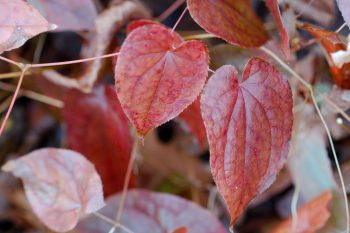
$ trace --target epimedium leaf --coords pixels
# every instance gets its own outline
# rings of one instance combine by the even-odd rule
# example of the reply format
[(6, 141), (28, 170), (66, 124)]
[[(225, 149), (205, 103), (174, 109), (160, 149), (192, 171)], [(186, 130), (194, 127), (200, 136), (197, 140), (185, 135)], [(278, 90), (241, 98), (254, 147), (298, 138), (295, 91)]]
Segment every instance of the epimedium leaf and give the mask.
[(94, 25), (94, 21), (97, 16), (97, 10), (93, 1), (94, 0), (28, 0), (29, 3), (38, 9), (41, 14), (48, 20), (53, 23), (55, 23), (58, 27), (55, 31), (73, 31), (88, 30), (93, 29)]
[(267, 6), (272, 14), (276, 22), (280, 33), (281, 39), (281, 46), (285, 56), (288, 60), (290, 58), (291, 54), (289, 42), (289, 36), (288, 32), (285, 27), (283, 23), (282, 18), (277, 0), (265, 0), (265, 2)]
[(93, 165), (80, 154), (76, 152), (64, 149), (46, 148), (34, 151), (18, 159), (12, 160), (6, 163), (2, 168), (2, 171), (11, 172), (17, 177), (21, 178), (24, 184), (25, 192), (31, 206), (37, 217), (52, 230), (60, 232), (65, 232), (73, 229), (76, 225), (80, 217), (98, 210), (104, 206), (102, 187), (101, 180)]
[(192, 133), (195, 137), (197, 139), (198, 143), (201, 148), (205, 148), (204, 147), (206, 143), (206, 133), (204, 123), (201, 115), (200, 104), (200, 98), (198, 97), (194, 102), (179, 115), (179, 118), (185, 122), (190, 129)]
[(37, 10), (27, 3), (22, 0), (0, 0), (0, 13), (1, 11), (0, 20), (0, 54), (7, 51), (17, 48), (21, 46), (29, 39), (43, 32), (55, 29), (56, 25), (48, 23), (48, 22)]
[[(107, 196), (122, 190), (126, 172), (132, 149), (132, 139), (129, 130), (128, 121), (119, 103), (117, 96), (113, 87), (99, 85), (93, 89), (92, 93), (89, 94), (83, 93), (78, 90), (72, 89), (67, 92), (64, 101), (64, 118), (67, 125), (67, 134), (69, 147), (81, 153), (89, 159), (95, 165), (97, 170), (101, 176), (104, 186), (104, 193)], [(131, 187), (134, 183), (133, 177), (131, 180)]]
[(121, 104), (126, 114), (136, 128), (139, 135), (144, 136), (152, 129), (172, 119), (178, 115), (197, 98), (205, 83), (208, 72), (208, 53), (205, 44), (199, 41), (188, 41), (184, 42), (178, 34), (161, 25), (154, 24), (140, 27), (130, 33), (122, 45), (115, 70), (116, 90)]
[(344, 19), (348, 26), (350, 26), (350, 1), (346, 0), (337, 0), (338, 7)]
[(227, 203), (231, 218), (231, 226), (248, 204), (257, 194), (262, 192), (271, 185), (286, 160), (288, 152), (293, 120), (292, 109), (292, 94), (289, 84), (272, 65), (260, 58), (252, 58), (248, 63), (243, 73), (243, 78), (241, 82), (238, 81), (238, 73), (232, 65), (226, 65), (219, 68), (209, 80), (201, 97), (201, 110), (205, 125), (209, 142), (211, 170), (219, 191)]
[[(189, 201), (174, 195), (154, 192), (138, 189), (134, 189), (128, 191), (120, 221), (121, 224), (127, 227), (134, 232), (141, 233), (146, 233), (185, 232), (187, 227), (187, 232), (194, 233), (227, 233), (221, 222), (207, 210)], [(111, 225), (99, 219), (89, 217), (79, 223), (76, 230), (82, 233), (104, 233), (110, 231)], [(119, 206), (122, 194), (118, 194), (107, 199), (105, 208), (101, 209), (100, 213), (112, 219), (114, 218)], [(122, 233), (122, 230), (116, 230), (115, 233)]]
[(309, 202), (297, 210), (297, 214), (298, 218), (296, 224), (295, 229), (293, 229), (293, 221), (292, 216), (278, 225), (276, 227), (271, 233), (315, 233), (323, 227), (327, 222), (330, 216), (330, 207), (332, 199), (332, 194), (330, 191), (326, 191)]
[(335, 32), (329, 31), (325, 29), (316, 28), (308, 24), (304, 24), (303, 27), (305, 29), (315, 38), (319, 40), (319, 41), (326, 51), (330, 68), (332, 75), (334, 83), (338, 86), (344, 89), (350, 89), (350, 62), (348, 62), (339, 67), (334, 62), (332, 54), (343, 51), (346, 52), (347, 48), (346, 44), (342, 41), (339, 35)]
[(177, 229), (172, 233), (187, 233), (188, 232), (186, 227), (182, 227)]
[(159, 22), (148, 19), (138, 19), (140, 20), (135, 20), (131, 22), (127, 25), (127, 28), (126, 33), (129, 34), (136, 29), (140, 27), (148, 25), (159, 24)]
[(267, 32), (265, 30), (262, 23), (256, 15), (249, 0), (234, 0), (236, 1), (218, 0), (214, 1), (210, 0), (187, 0), (187, 5), (192, 18), (203, 28), (207, 31), (219, 37), (232, 44), (236, 44), (242, 47), (258, 47), (267, 42), (268, 38)]

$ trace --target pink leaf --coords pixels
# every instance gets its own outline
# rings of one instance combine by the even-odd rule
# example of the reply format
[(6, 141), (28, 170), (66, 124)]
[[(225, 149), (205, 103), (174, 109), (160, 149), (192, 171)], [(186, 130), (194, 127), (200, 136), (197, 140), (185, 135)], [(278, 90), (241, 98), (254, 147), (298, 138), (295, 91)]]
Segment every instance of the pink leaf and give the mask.
[(189, 41), (183, 42), (182, 38), (175, 32), (173, 32), (161, 25), (151, 25), (141, 27), (131, 32), (122, 45), (115, 70), (116, 88), (119, 100), (126, 114), (136, 128), (139, 135), (144, 136), (152, 129), (174, 118), (193, 102), (199, 94), (203, 87), (208, 73), (208, 55), (206, 46), (202, 42), (196, 41)]
[(256, 15), (251, 5), (250, 1), (244, 0), (236, 0), (232, 1), (222, 0), (187, 0), (187, 5), (192, 18), (202, 27), (207, 31), (233, 44), (237, 44), (243, 47), (258, 47), (265, 43), (268, 39), (268, 36), (264, 28), (262, 23)]
[(0, 0), (0, 54), (7, 51), (17, 48), (21, 46), (29, 39), (43, 32), (55, 29), (56, 25), (49, 24), (46, 19), (42, 17), (38, 11), (27, 3), (22, 0)]
[(135, 20), (129, 23), (127, 27), (127, 34), (129, 34), (136, 29), (143, 26), (155, 24), (159, 24), (159, 22), (147, 19), (142, 19), (138, 20)]
[(97, 16), (97, 11), (93, 0), (29, 0), (30, 3), (39, 10), (42, 15), (51, 22), (55, 23), (58, 27), (56, 31), (72, 31), (89, 30), (94, 27), (94, 21)]
[(231, 226), (255, 195), (262, 192), (271, 185), (285, 162), (288, 152), (292, 126), (292, 94), (288, 83), (274, 67), (260, 58), (253, 58), (248, 63), (243, 74), (243, 80), (239, 83), (237, 70), (231, 65), (222, 66), (208, 81), (201, 99), (201, 109), (208, 136), (211, 157), (210, 162), (212, 173), (219, 190), (227, 203), (231, 217)]
[[(71, 90), (66, 94), (65, 98), (64, 117), (67, 124), (68, 143), (71, 148), (81, 153), (85, 156), (95, 165), (97, 170), (101, 176), (104, 186), (104, 191), (107, 196), (122, 190), (126, 172), (132, 149), (132, 140), (129, 131), (128, 121), (122, 110), (114, 89), (110, 86), (99, 86), (94, 88), (92, 94), (85, 94), (77, 90)], [(135, 183), (133, 178), (131, 184)]]
[(201, 115), (200, 106), (200, 100), (198, 97), (194, 102), (179, 115), (179, 118), (185, 122), (188, 126), (197, 140), (198, 140), (199, 145), (203, 148), (205, 146), (206, 140), (206, 135), (204, 123)]
[(337, 0), (337, 2), (340, 12), (341, 12), (344, 19), (348, 26), (350, 27), (350, 1), (348, 0)]
[(285, 56), (286, 56), (287, 59), (289, 59), (291, 55), (290, 53), (289, 36), (287, 31), (283, 23), (280, 11), (279, 9), (278, 0), (265, 0), (267, 6), (275, 19), (276, 22), (279, 30), (280, 31), (281, 41), (281, 46)]
[[(173, 195), (159, 193), (143, 190), (136, 189), (128, 191), (125, 203), (121, 217), (120, 223), (137, 233), (160, 233), (173, 232), (179, 230), (179, 226), (182, 226), (182, 233), (186, 228), (189, 233), (226, 233), (225, 229), (218, 219), (205, 209), (189, 201)], [(105, 233), (110, 230), (111, 225), (102, 220), (96, 219), (96, 217), (92, 217), (84, 220), (77, 226), (77, 231), (83, 233)], [(121, 194), (109, 198), (106, 202), (106, 207), (101, 210), (100, 213), (114, 220), (121, 198)], [(116, 233), (120, 233), (125, 231), (116, 231)]]
[(11, 172), (17, 177), (21, 178), (24, 184), (25, 192), (30, 204), (38, 218), (54, 231), (65, 232), (74, 228), (80, 217), (98, 210), (104, 206), (102, 187), (100, 178), (92, 164), (81, 155), (73, 151), (62, 149), (47, 148), (34, 151), (18, 159), (7, 162), (1, 169), (7, 172)]

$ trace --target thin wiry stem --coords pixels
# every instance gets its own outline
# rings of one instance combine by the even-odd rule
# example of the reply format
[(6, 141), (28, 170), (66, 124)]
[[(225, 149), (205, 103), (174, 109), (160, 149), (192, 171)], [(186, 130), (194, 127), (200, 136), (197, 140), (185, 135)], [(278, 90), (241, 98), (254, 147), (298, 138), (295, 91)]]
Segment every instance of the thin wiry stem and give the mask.
[(95, 212), (92, 214), (99, 218), (123, 230), (128, 233), (136, 233), (134, 232), (130, 229), (123, 225), (117, 222), (116, 222), (109, 218), (97, 212)]
[(172, 29), (171, 32), (173, 33), (176, 29), (178, 25), (184, 16), (188, 9), (187, 7), (186, 7), (175, 24)]
[(291, 205), (292, 223), (292, 232), (296, 232), (298, 223), (298, 218), (297, 205), (300, 192), (300, 185), (299, 181), (296, 181), (294, 188), (295, 188), (293, 193)]
[[(132, 151), (131, 156), (129, 161), (123, 188), (122, 194), (119, 205), (116, 215), (116, 222), (119, 223), (122, 213), (124, 207), (125, 201), (127, 194), (129, 184), (135, 159), (136, 159), (138, 147), (138, 143), (139, 142), (135, 141)], [(118, 225), (114, 225), (110, 230), (109, 233), (113, 233), (116, 230), (117, 226)]]
[[(19, 95), (21, 95), (25, 96), (29, 98), (48, 105), (59, 108), (63, 108), (64, 104), (63, 101), (41, 94), (30, 90), (19, 89)], [(0, 89), (7, 91), (14, 91), (16, 90), (16, 86), (6, 83), (0, 82)]]
[(0, 131), (0, 136), (1, 136), (3, 132), (9, 117), (14, 105), (16, 99), (19, 93), (20, 88), (24, 78), (24, 74), (27, 68), (26, 65), (22, 70), (20, 78), (16, 88), (12, 99), (9, 107), (3, 120), (1, 124)]
[(158, 18), (159, 21), (162, 21), (169, 17), (172, 13), (176, 11), (185, 1), (186, 0), (176, 0), (173, 4), (162, 13)]
[(2, 60), (6, 62), (16, 66), (21, 69), (23, 68), (23, 64), (12, 60), (4, 57), (2, 56), (0, 56), (0, 60)]
[(27, 65), (31, 68), (38, 68), (42, 67), (57, 66), (73, 64), (81, 63), (91, 61), (98, 59), (106, 58), (111, 57), (117, 56), (120, 53), (118, 52), (114, 53), (99, 56), (88, 58), (75, 60), (62, 62), (47, 63), (35, 64)]
[(347, 23), (345, 22), (334, 32), (338, 33), (347, 26)]
[(275, 54), (271, 51), (265, 47), (261, 47), (260, 49), (265, 52), (269, 55), (284, 68), (295, 78), (299, 80), (309, 91), (314, 105), (323, 125), (326, 131), (327, 135), (331, 148), (334, 159), (342, 188), (342, 190), (344, 198), (346, 217), (346, 232), (350, 232), (349, 206), (348, 203), (347, 195), (345, 185), (342, 173), (339, 163), (330, 131), (320, 110), (314, 95), (314, 93), (311, 85), (308, 83), (299, 75)]

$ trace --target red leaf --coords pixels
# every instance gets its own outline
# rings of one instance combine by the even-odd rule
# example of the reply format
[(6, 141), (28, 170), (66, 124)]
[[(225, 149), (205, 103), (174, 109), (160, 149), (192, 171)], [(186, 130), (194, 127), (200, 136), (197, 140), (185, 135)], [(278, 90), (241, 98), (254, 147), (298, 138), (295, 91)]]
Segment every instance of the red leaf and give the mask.
[(65, 30), (73, 31), (88, 30), (94, 28), (94, 21), (97, 16), (97, 11), (93, 0), (28, 0), (32, 5), (38, 9), (43, 16), (51, 22), (55, 23), (58, 27), (55, 31), (67, 31)]
[(21, 46), (29, 39), (43, 32), (55, 29), (56, 26), (48, 23), (45, 18), (42, 17), (39, 12), (23, 0), (0, 0), (0, 54), (7, 51), (17, 48)]
[(199, 145), (203, 148), (205, 146), (206, 140), (206, 135), (204, 123), (201, 115), (200, 106), (200, 100), (198, 97), (192, 104), (179, 115), (179, 118), (183, 120), (188, 126), (198, 141)]
[(188, 232), (186, 227), (182, 227), (177, 229), (172, 233), (187, 233)]
[(125, 33), (129, 34), (136, 29), (140, 27), (142, 27), (148, 25), (158, 24), (159, 26), (159, 22), (147, 19), (141, 19), (139, 20), (135, 20), (129, 23), (127, 27), (127, 32)]
[(345, 51), (347, 47), (345, 43), (341, 39), (337, 33), (323, 29), (319, 29), (312, 26), (308, 24), (304, 24), (303, 27), (314, 37), (319, 40), (322, 45), (327, 52), (330, 68), (333, 78), (334, 83), (338, 86), (345, 89), (350, 89), (350, 63), (346, 63), (340, 68), (335, 65), (333, 60), (331, 54), (341, 50)]
[(297, 223), (296, 227), (293, 232), (293, 221), (292, 217), (291, 217), (280, 224), (274, 229), (272, 233), (314, 233), (321, 229), (327, 222), (330, 216), (330, 206), (332, 198), (332, 193), (329, 191), (325, 192), (297, 210), (298, 216)]
[(280, 31), (281, 41), (281, 46), (284, 53), (287, 59), (289, 59), (291, 54), (290, 53), (289, 36), (287, 31), (283, 23), (280, 11), (279, 9), (278, 0), (265, 0), (267, 6), (275, 19), (276, 22), (279, 30)]
[(118, 99), (114, 90), (111, 86), (97, 86), (91, 94), (85, 94), (77, 90), (72, 90), (68, 91), (65, 98), (64, 117), (67, 124), (68, 143), (71, 148), (85, 155), (91, 162), (95, 164), (97, 170), (101, 176), (104, 186), (105, 195), (107, 196), (122, 190), (126, 172), (132, 149), (132, 140), (129, 132), (128, 121), (119, 104)]
[(115, 70), (116, 88), (119, 100), (126, 114), (136, 128), (139, 135), (144, 136), (152, 129), (174, 118), (195, 100), (204, 86), (208, 72), (208, 55), (206, 46), (202, 42), (196, 41), (191, 41), (183, 42), (182, 38), (176, 33), (160, 25), (152, 25), (139, 28), (130, 33), (122, 45)]
[(62, 149), (47, 148), (32, 152), (18, 159), (7, 162), (1, 169), (7, 172), (11, 172), (17, 177), (21, 178), (24, 184), (25, 192), (30, 204), (38, 218), (54, 231), (65, 232), (74, 228), (80, 217), (98, 210), (104, 206), (102, 187), (101, 180), (93, 165), (81, 155), (73, 151)]
[(211, 157), (210, 161), (211, 169), (219, 191), (223, 196), (228, 206), (231, 217), (231, 226), (255, 195), (264, 191), (269, 187), (284, 164), (288, 153), (292, 127), (292, 94), (288, 83), (274, 67), (260, 58), (253, 58), (248, 63), (243, 74), (242, 82), (238, 83), (238, 74), (235, 68), (230, 65), (221, 66), (208, 81), (201, 99), (201, 109), (208, 136)]
[(245, 47), (258, 47), (265, 43), (268, 39), (268, 36), (261, 22), (255, 13), (251, 5), (250, 1), (244, 0), (237, 0), (233, 1), (219, 0), (214, 1), (210, 0), (187, 0), (187, 5), (192, 18), (202, 27), (207, 31), (225, 40), (230, 43)]
[(337, 2), (340, 12), (341, 12), (344, 19), (348, 26), (350, 26), (350, 1), (348, 0), (337, 0)]
[[(225, 229), (218, 219), (205, 209), (189, 201), (173, 195), (159, 193), (143, 190), (134, 189), (128, 192), (121, 217), (120, 223), (134, 232), (141, 233), (159, 233), (172, 232), (179, 230), (179, 226), (183, 226), (182, 231), (187, 228), (188, 232), (193, 233), (226, 233)], [(108, 223), (93, 216), (82, 221), (77, 227), (76, 231), (83, 233), (104, 233), (109, 231), (112, 226)], [(121, 194), (109, 198), (106, 202), (106, 207), (101, 210), (100, 213), (114, 220), (121, 198)]]

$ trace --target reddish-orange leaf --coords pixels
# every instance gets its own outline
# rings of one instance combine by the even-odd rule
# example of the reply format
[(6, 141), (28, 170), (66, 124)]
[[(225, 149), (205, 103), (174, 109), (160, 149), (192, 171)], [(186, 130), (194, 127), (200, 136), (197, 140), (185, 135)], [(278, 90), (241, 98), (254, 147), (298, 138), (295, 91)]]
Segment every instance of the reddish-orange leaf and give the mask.
[(322, 194), (300, 208), (297, 210), (298, 216), (297, 223), (294, 230), (293, 227), (293, 221), (292, 217), (291, 217), (280, 224), (271, 232), (274, 233), (315, 233), (323, 227), (327, 222), (330, 216), (330, 206), (332, 198), (332, 192), (328, 191)]
[(187, 0), (187, 5), (192, 18), (202, 27), (207, 31), (225, 40), (230, 43), (245, 47), (258, 47), (265, 43), (268, 39), (268, 36), (264, 28), (262, 23), (256, 15), (250, 1), (246, 0), (236, 0), (232, 1), (222, 0), (218, 0), (214, 1), (210, 0)]
[(132, 149), (132, 140), (129, 132), (128, 121), (120, 106), (114, 89), (110, 86), (97, 86), (91, 94), (86, 94), (74, 89), (68, 91), (65, 97), (64, 117), (67, 125), (67, 131), (68, 143), (71, 148), (85, 155), (91, 162), (95, 164), (97, 170), (101, 176), (104, 186), (105, 196), (121, 191), (123, 186), (126, 172)]
[(179, 115), (179, 118), (185, 122), (188, 126), (197, 140), (198, 140), (199, 145), (203, 148), (205, 146), (206, 140), (206, 135), (204, 123), (201, 115), (200, 104), (200, 98), (197, 98), (192, 104)]
[(281, 40), (281, 46), (284, 53), (287, 59), (289, 59), (291, 54), (290, 53), (289, 36), (287, 31), (283, 23), (281, 15), (278, 4), (278, 0), (265, 0), (266, 4), (273, 16), (277, 24), (278, 28), (280, 32)]
[(50, 229), (60, 232), (66, 232), (74, 228), (80, 217), (98, 210), (104, 206), (104, 204), (101, 180), (93, 165), (81, 155), (73, 151), (62, 149), (47, 148), (34, 151), (18, 159), (7, 162), (2, 168), (4, 171), (11, 172), (17, 177), (21, 178), (24, 184), (25, 192), (31, 206), (33, 210), (40, 220), (44, 222)]
[(134, 30), (138, 28), (143, 26), (155, 24), (159, 24), (159, 22), (147, 19), (141, 19), (139, 20), (135, 20), (129, 23), (127, 27), (126, 33), (129, 34)]
[(116, 90), (121, 104), (126, 114), (136, 128), (139, 135), (144, 136), (152, 129), (174, 118), (179, 114), (196, 99), (203, 87), (208, 73), (208, 53), (205, 44), (199, 41), (189, 41), (183, 42), (182, 38), (175, 32), (172, 32), (163, 26), (155, 24), (138, 28), (130, 33), (122, 45), (115, 70)]
[[(190, 233), (226, 233), (225, 228), (220, 221), (207, 210), (187, 200), (174, 195), (154, 192), (138, 189), (128, 190), (120, 220), (121, 224), (129, 228), (132, 232), (139, 233), (174, 233), (185, 233), (186, 231)], [(111, 228), (110, 223), (92, 216), (82, 221), (75, 230), (82, 233), (107, 233)], [(106, 200), (106, 207), (101, 209), (100, 213), (114, 220), (116, 212), (119, 208), (122, 194), (118, 194)], [(120, 233), (125, 232), (121, 230), (115, 232)]]
[(335, 65), (332, 59), (331, 54), (336, 52), (342, 50), (346, 51), (347, 47), (345, 43), (341, 39), (337, 33), (323, 29), (315, 28), (308, 24), (304, 24), (304, 28), (314, 37), (319, 40), (322, 45), (326, 51), (328, 56), (328, 60), (330, 63), (330, 68), (333, 78), (334, 83), (338, 86), (345, 89), (350, 89), (350, 63), (346, 63), (340, 68)]
[(187, 233), (188, 232), (186, 227), (182, 227), (177, 229), (172, 233)]
[(226, 201), (231, 217), (231, 225), (235, 221), (255, 195), (264, 191), (274, 180), (285, 162), (288, 152), (293, 120), (292, 107), (292, 94), (289, 84), (272, 65), (260, 58), (252, 58), (248, 63), (244, 71), (242, 81), (238, 82), (238, 73), (234, 67), (230, 65), (220, 67), (209, 80), (201, 99), (201, 109), (209, 141), (211, 170), (219, 191)]
[(0, 54), (7, 51), (17, 48), (21, 46), (29, 39), (35, 36), (40, 33), (51, 30), (55, 29), (56, 25), (49, 24), (45, 18), (34, 8), (26, 2), (22, 0), (0, 0)]

